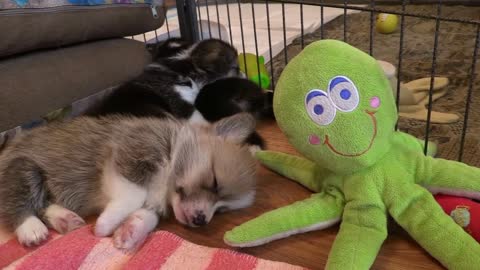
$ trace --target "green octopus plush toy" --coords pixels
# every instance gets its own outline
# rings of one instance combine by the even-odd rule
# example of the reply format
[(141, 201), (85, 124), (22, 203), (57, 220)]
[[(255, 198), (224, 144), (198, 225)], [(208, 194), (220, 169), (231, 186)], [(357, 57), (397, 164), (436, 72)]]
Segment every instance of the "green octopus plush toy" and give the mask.
[(442, 193), (480, 199), (480, 169), (457, 162), (434, 158), (423, 154), (423, 143), (410, 135), (395, 130), (397, 114), (391, 87), (379, 64), (369, 55), (341, 41), (323, 40), (309, 45), (287, 65), (278, 82), (274, 97), (274, 111), (279, 126), (293, 146), (308, 159), (270, 151), (259, 151), (256, 156), (264, 165), (316, 192), (308, 199), (266, 213), (237, 227), (226, 233), (224, 239), (227, 244), (238, 247), (247, 247), (259, 245), (296, 234), (326, 228), (342, 221), (328, 259), (326, 269), (369, 269), (387, 235), (387, 214), (391, 215), (422, 247), (449, 269), (480, 269), (480, 245), (447, 215), (433, 198), (432, 193)]

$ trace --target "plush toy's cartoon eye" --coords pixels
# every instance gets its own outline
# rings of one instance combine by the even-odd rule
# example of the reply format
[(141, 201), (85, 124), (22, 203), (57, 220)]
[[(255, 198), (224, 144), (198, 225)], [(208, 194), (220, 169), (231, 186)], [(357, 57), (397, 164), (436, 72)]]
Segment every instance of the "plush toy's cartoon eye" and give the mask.
[(359, 103), (359, 94), (357, 89), (353, 82), (349, 79), (343, 76), (337, 76), (332, 79), (329, 84), (329, 89), (330, 95), (329, 93), (330, 98), (335, 106), (341, 111), (346, 112), (350, 112), (356, 109)]
[(307, 112), (311, 119), (316, 123), (320, 125), (329, 125), (334, 119), (336, 114), (336, 110), (330, 99), (328, 97), (326, 93), (322, 90), (314, 89), (309, 92), (306, 97), (306, 103), (305, 101)]

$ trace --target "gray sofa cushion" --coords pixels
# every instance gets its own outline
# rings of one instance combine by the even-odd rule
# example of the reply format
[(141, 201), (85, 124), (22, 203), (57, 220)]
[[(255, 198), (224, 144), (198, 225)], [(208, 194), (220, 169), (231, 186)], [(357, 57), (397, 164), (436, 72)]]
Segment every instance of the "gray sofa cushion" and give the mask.
[(22, 56), (0, 61), (0, 132), (37, 118), (56, 109), (69, 105), (74, 101), (102, 90), (122, 83), (140, 74), (150, 60), (150, 55), (146, 49), (144, 43), (128, 39), (111, 39), (78, 45), (56, 50), (44, 51), (28, 54)]
[(130, 36), (139, 34), (157, 29), (163, 24), (166, 11), (163, 5), (155, 6), (156, 13), (152, 12), (152, 8), (149, 4), (119, 4), (84, 6), (64, 6), (45, 8), (28, 8), (2, 9), (0, 4), (0, 58), (14, 54), (27, 52), (39, 49), (53, 48), (87, 41), (110, 38)]

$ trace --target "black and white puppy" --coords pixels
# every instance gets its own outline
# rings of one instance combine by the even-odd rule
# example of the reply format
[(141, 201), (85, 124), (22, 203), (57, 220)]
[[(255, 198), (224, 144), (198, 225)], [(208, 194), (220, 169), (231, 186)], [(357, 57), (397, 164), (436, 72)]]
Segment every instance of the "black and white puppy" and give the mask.
[(195, 111), (193, 104), (200, 89), (205, 85), (221, 78), (240, 75), (237, 59), (237, 51), (228, 44), (220, 40), (206, 40), (193, 45), (182, 43), (176, 39), (172, 39), (160, 44), (153, 56), (153, 61), (140, 76), (122, 85), (85, 114), (92, 116), (102, 116), (112, 114), (129, 114), (135, 116), (150, 116), (163, 117), (169, 114), (176, 118), (200, 120), (199, 113)]
[[(212, 123), (227, 117), (244, 112), (251, 113), (256, 119), (269, 118), (274, 118), (272, 105), (273, 101), (273, 93), (265, 92), (255, 83), (249, 80), (241, 78), (225, 78), (218, 80), (203, 87), (199, 93), (195, 101), (195, 108), (201, 113), (205, 120)], [(254, 132), (247, 138), (246, 143), (252, 146), (263, 148), (265, 145), (264, 141), (258, 133)]]
[[(161, 43), (151, 49), (153, 56), (153, 61), (140, 76), (122, 85), (103, 100), (91, 108), (86, 114), (90, 116), (102, 116), (114, 114), (132, 115), (138, 117), (163, 117), (170, 115), (177, 119), (187, 120), (192, 123), (199, 124), (209, 124), (222, 118), (241, 112), (257, 113), (266, 110), (266, 103), (257, 99), (269, 99), (257, 85), (245, 79), (239, 69), (237, 50), (229, 44), (223, 41), (215, 39), (206, 40), (193, 44), (178, 38), (172, 38)], [(258, 134), (253, 133), (245, 143), (263, 148), (263, 141)], [(207, 102), (196, 103), (197, 97), (201, 91), (211, 98), (210, 91), (216, 97)], [(232, 107), (229, 111), (225, 110), (228, 105), (234, 103), (243, 104), (241, 106)]]

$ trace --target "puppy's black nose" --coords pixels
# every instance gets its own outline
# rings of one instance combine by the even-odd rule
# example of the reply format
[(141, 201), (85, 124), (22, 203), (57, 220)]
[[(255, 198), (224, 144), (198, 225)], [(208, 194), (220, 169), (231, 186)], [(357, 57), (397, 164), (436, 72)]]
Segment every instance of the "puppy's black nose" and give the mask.
[(199, 213), (193, 218), (192, 223), (197, 226), (202, 226), (206, 224), (206, 217), (203, 213)]

